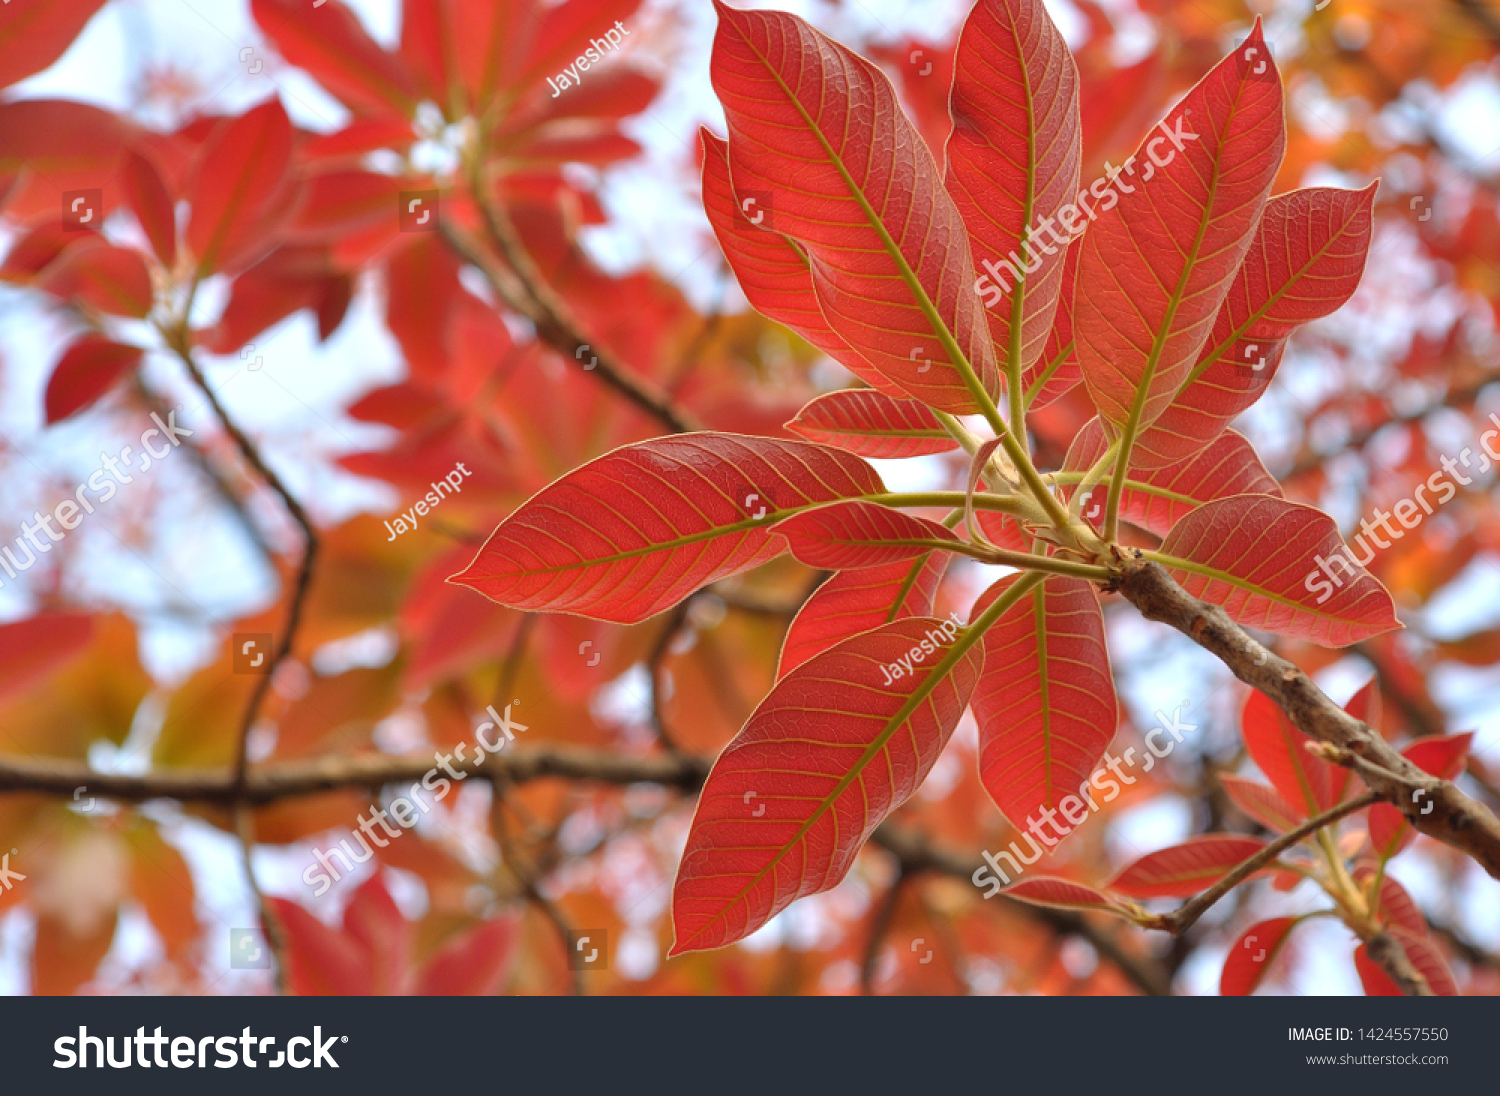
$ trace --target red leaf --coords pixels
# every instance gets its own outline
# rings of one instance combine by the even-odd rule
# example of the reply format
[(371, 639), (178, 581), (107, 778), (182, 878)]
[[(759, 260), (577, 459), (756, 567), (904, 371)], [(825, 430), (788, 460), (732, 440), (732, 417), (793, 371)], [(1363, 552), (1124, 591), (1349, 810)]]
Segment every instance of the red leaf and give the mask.
[[(700, 796), (672, 897), (675, 941), (669, 954), (724, 946), (750, 935), (798, 897), (831, 889), (842, 880), (871, 831), (916, 791), (939, 755), (962, 714), (982, 663), (982, 655), (961, 636), (942, 657), (923, 657), (920, 643), (943, 622), (924, 617), (895, 622), (852, 638), (802, 664), (777, 684), (716, 762)], [(913, 671), (894, 678), (889, 669), (906, 657)]]
[(458, 279), (459, 265), (452, 252), (435, 233), (419, 233), (414, 241), (392, 256), (387, 268), (386, 324), (399, 343), (406, 361), (416, 379), (435, 379), (445, 374), (448, 363), (447, 340), (450, 312), (461, 291)]
[(1219, 991), (1222, 996), (1249, 996), (1267, 974), (1298, 921), (1295, 917), (1280, 917), (1259, 922), (1245, 930), (1230, 949), (1222, 970)]
[(0, 19), (0, 87), (8, 87), (49, 67), (60, 58), (103, 4), (103, 0), (69, 0), (65, 4), (52, 0), (5, 0), (6, 6)]
[(1230, 497), (1205, 504), (1179, 521), (1165, 538), (1159, 553), (1145, 553), (1167, 567), (1190, 594), (1219, 605), (1241, 624), (1332, 647), (1342, 647), (1399, 627), (1390, 595), (1377, 579), (1350, 563), (1353, 578), (1336, 587), (1320, 574), (1320, 564), (1337, 553), (1345, 560), (1347, 551), (1332, 518), (1315, 508), (1261, 495)]
[(300, 157), (306, 161), (348, 160), (356, 164), (365, 153), (383, 149), (403, 151), (417, 139), (411, 122), (404, 117), (390, 118), (356, 119), (342, 129), (331, 133), (311, 137), (300, 147)]
[(80, 301), (97, 310), (116, 315), (143, 318), (151, 311), (153, 295), (150, 273), (139, 253), (129, 249), (105, 245), (85, 248), (71, 248), (47, 273), (40, 288), (60, 298)]
[(1222, 787), (1232, 802), (1249, 817), (1275, 831), (1282, 833), (1290, 832), (1305, 820), (1305, 816), (1290, 805), (1278, 791), (1261, 783), (1231, 774), (1221, 773), (1218, 778)]
[(640, 7), (640, 0), (570, 0), (543, 8), (523, 4), (522, 9), (533, 22), (534, 31), (522, 38), (527, 48), (525, 66), (501, 74), (509, 86), (527, 89), (536, 87), (545, 94), (542, 78), (571, 66), (590, 44), (620, 21), (628, 18)]
[[(0, 175), (9, 175), (28, 167), (39, 174), (50, 176), (68, 176), (107, 171), (115, 165), (130, 127), (110, 111), (70, 100), (27, 99), (0, 104), (0, 129), (7, 136), (0, 148)], [(45, 212), (55, 217), (58, 208), (54, 201)]]
[(0, 625), (0, 699), (8, 698), (42, 679), (83, 652), (96, 635), (95, 618), (87, 615), (49, 611)]
[(408, 117), (416, 106), (414, 83), (398, 57), (385, 51), (369, 37), (356, 16), (338, 0), (316, 6), (296, 0), (250, 0), (254, 19), (287, 62), (306, 70), (321, 85), (356, 112), (381, 114), (392, 111)]
[(1265, 845), (1259, 839), (1237, 835), (1212, 834), (1190, 838), (1181, 844), (1153, 852), (1127, 865), (1109, 885), (1111, 890), (1133, 898), (1190, 897), (1216, 882), (1241, 863), (1260, 851)]
[[(1424, 771), (1450, 781), (1462, 771), (1473, 737), (1473, 731), (1458, 735), (1421, 738), (1402, 751), (1404, 756)], [(1369, 811), (1369, 836), (1377, 855), (1384, 860), (1396, 855), (1410, 844), (1416, 832), (1394, 806), (1382, 803), (1372, 805)], [(1414, 802), (1413, 809), (1428, 814), (1433, 806), (1429, 803), (1419, 805)]]
[[(1429, 942), (1411, 935), (1400, 928), (1392, 927), (1387, 930), (1402, 946), (1412, 964), (1424, 977), (1436, 996), (1458, 996), (1457, 987), (1443, 959)], [(1355, 950), (1354, 957), (1356, 968), (1367, 996), (1403, 996), (1402, 991), (1370, 956), (1366, 945), (1362, 943)]]
[(999, 892), (1009, 897), (1035, 905), (1067, 909), (1096, 910), (1119, 914), (1123, 912), (1118, 902), (1110, 895), (1073, 881), (1047, 876), (1037, 876), (1021, 880)]
[(700, 131), (704, 147), (703, 178), (703, 205), (725, 256), (751, 306), (769, 318), (788, 327), (863, 378), (898, 397), (904, 394), (831, 328), (813, 296), (812, 276), (806, 256), (787, 238), (762, 226), (767, 215), (774, 217), (774, 210), (764, 209), (764, 196), (741, 199), (735, 193), (729, 171), (728, 146), (705, 128)]
[[(743, 199), (760, 194), (773, 216), (769, 227), (799, 242), (808, 254), (815, 298), (831, 328), (889, 381), (934, 408), (956, 413), (977, 412), (999, 389), (988, 332), (972, 287), (974, 279), (965, 228), (924, 143), (900, 109), (889, 81), (878, 69), (791, 14), (732, 10), (715, 0), (720, 19), (710, 71), (730, 128), (729, 157), (735, 192)], [(974, 379), (965, 376), (954, 350), (972, 363)]]
[(349, 170), (327, 172), (313, 176), (309, 181), (296, 214), (282, 231), (282, 238), (293, 242), (331, 244), (345, 235), (365, 230), (384, 219), (396, 226), (400, 181), (391, 176), (373, 172)]
[(279, 101), (273, 98), (217, 130), (203, 147), (196, 176), (188, 191), (193, 208), (185, 239), (202, 272), (218, 270), (247, 237), (259, 231), (260, 215), (282, 187), (291, 155), (292, 137), (291, 125)]
[(292, 992), (300, 996), (364, 996), (370, 994), (372, 982), (369, 955), (356, 940), (325, 925), (296, 902), (276, 897), (266, 899), (285, 938), (286, 979)]
[(499, 526), (466, 570), (452, 579), (510, 607), (571, 613), (623, 623), (634, 623), (664, 610), (705, 584), (760, 564), (780, 553), (782, 542), (769, 527), (797, 510), (842, 498), (884, 491), (876, 472), (857, 457), (806, 442), (703, 433), (656, 440), (623, 447), (570, 473), (537, 494)]
[(889, 564), (923, 555), (939, 546), (933, 542), (959, 544), (951, 530), (933, 521), (868, 502), (846, 501), (803, 512), (777, 525), (776, 532), (786, 537), (793, 555), (806, 565), (831, 570), (856, 569)]
[(298, 249), (280, 248), (235, 279), (230, 290), (230, 297), (217, 323), (204, 335), (203, 342), (213, 353), (230, 354), (238, 350), (253, 338), (287, 316), (318, 304), (331, 275), (321, 254)]
[[(1155, 469), (1132, 468), (1121, 494), (1120, 517), (1164, 537), (1177, 522), (1201, 504), (1230, 496), (1260, 494), (1282, 497), (1281, 486), (1266, 469), (1248, 441), (1235, 431), (1226, 431), (1203, 452), (1183, 463)], [(1068, 452), (1063, 469), (1071, 471), (1088, 471), (1104, 454), (1108, 446), (1098, 419), (1093, 419), (1079, 432)], [(1102, 506), (1109, 479), (1107, 475), (1084, 507), (1092, 518), (1095, 505)]]
[[(1117, 708), (1098, 598), (1088, 581), (1053, 574), (1006, 609), (985, 634), (985, 670), (971, 700), (979, 731), (978, 763), (981, 782), (1002, 813), (1019, 829), (1045, 812), (1059, 839), (1085, 818), (1085, 805), (1095, 803), (1088, 782), (1116, 730)], [(972, 610), (971, 620), (1022, 580), (1021, 574), (1002, 577), (983, 594)], [(1050, 814), (1071, 799), (1075, 804), (1058, 823)]]
[(1277, 790), (1287, 806), (1296, 811), (1299, 823), (1336, 806), (1333, 789), (1339, 781), (1336, 766), (1310, 753), (1306, 747), (1316, 741), (1292, 725), (1280, 708), (1261, 692), (1252, 690), (1247, 698), (1242, 714), (1242, 734), (1248, 754)]
[(778, 680), (809, 659), (844, 640), (899, 619), (931, 615), (938, 585), (951, 558), (950, 553), (932, 552), (918, 559), (835, 574), (811, 595), (793, 619), (783, 643), (777, 673)]
[(448, 941), (423, 969), (413, 993), (420, 996), (489, 996), (495, 994), (504, 980), (512, 961), (519, 926), (514, 918), (499, 918), (480, 924)]
[(56, 219), (35, 226), (14, 242), (0, 268), (0, 277), (19, 282), (28, 282), (60, 257), (66, 250), (99, 246), (101, 238), (97, 234), (73, 231)]
[(801, 409), (796, 418), (786, 424), (787, 429), (809, 440), (833, 446), (868, 457), (890, 459), (947, 452), (957, 448), (958, 444), (929, 409), (919, 402), (893, 398), (873, 389), (848, 389), (818, 396)]
[(360, 885), (344, 912), (344, 932), (347, 937), (361, 944), (369, 956), (371, 983), (367, 995), (405, 995), (408, 987), (412, 927), (395, 905), (378, 872)]
[(100, 335), (86, 334), (66, 350), (54, 368), (45, 395), (46, 420), (49, 426), (91, 405), (140, 363), (143, 353), (140, 348), (116, 343)]
[[(1376, 912), (1381, 914), (1387, 923), (1401, 928), (1414, 936), (1426, 937), (1429, 933), (1427, 921), (1409, 894), (1402, 885), (1388, 875), (1383, 875), (1381, 881), (1380, 896)], [(1378, 870), (1370, 863), (1359, 863), (1353, 870), (1353, 879), (1363, 888), (1367, 888)]]
[(127, 203), (137, 218), (151, 245), (153, 251), (164, 266), (170, 269), (175, 262), (176, 250), (176, 227), (174, 203), (158, 170), (148, 158), (136, 150), (127, 149), (120, 164), (120, 182)]
[[(1118, 172), (1109, 190), (1101, 190), (1098, 220), (1083, 237), (1079, 270), (1075, 317), (1077, 351), (1085, 382), (1111, 439), (1126, 432), (1133, 438), (1165, 411), (1204, 347), (1219, 308), (1251, 242), (1286, 145), (1281, 83), (1257, 22), (1247, 41), (1219, 63), (1174, 108), (1136, 152), (1132, 180)], [(1265, 66), (1258, 72), (1243, 60), (1263, 55)], [(1104, 197), (1115, 192), (1119, 204), (1106, 210)]]
[(1081, 137), (1078, 102), (1078, 72), (1071, 53), (1040, 0), (981, 0), (972, 8), (958, 40), (950, 103), (954, 128), (946, 146), (946, 185), (968, 229), (976, 276), (975, 290), (984, 296), (997, 363), (1009, 360), (1017, 378), (1033, 369), (1047, 342), (1062, 287), (1068, 238), (1085, 223), (1074, 206), (1071, 231), (1052, 228), (1060, 210), (1072, 204), (1078, 188)]
[(1330, 314), (1348, 300), (1359, 283), (1370, 241), (1376, 183), (1361, 191), (1311, 187), (1270, 199), (1250, 248), (1215, 319), (1212, 334), (1184, 386), (1162, 416), (1137, 441), (1133, 463), (1153, 466), (1185, 460), (1209, 444), (1237, 415), (1257, 401), (1274, 376), (1289, 334), (1303, 323)]

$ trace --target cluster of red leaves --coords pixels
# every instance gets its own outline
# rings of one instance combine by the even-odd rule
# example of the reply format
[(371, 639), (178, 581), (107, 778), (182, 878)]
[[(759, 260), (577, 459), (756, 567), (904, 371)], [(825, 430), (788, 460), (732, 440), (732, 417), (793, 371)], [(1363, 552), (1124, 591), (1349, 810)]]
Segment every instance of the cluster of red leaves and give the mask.
[[(228, 279), (229, 307), (188, 341), (230, 355), (288, 316), (310, 309), (325, 340), (341, 324), (360, 274), (383, 275), (386, 322), (411, 370), (405, 381), (367, 394), (350, 413), (395, 428), (394, 447), (344, 458), (346, 468), (415, 492), (462, 460), (478, 473), (463, 502), (485, 527), (532, 491), (458, 578), (508, 609), (442, 583), (473, 554), (446, 546), (418, 563), (364, 521), (329, 532), (304, 639), (313, 644), (396, 618), (406, 641), (401, 665), (327, 677), (275, 712), (278, 760), (331, 750), (328, 712), (369, 726), (413, 691), (438, 686), (422, 707), (435, 736), (464, 734), (473, 667), (523, 646), (522, 611), (576, 614), (539, 619), (523, 669), (569, 734), (590, 735), (589, 691), (644, 656), (640, 623), (715, 581), (783, 556), (835, 572), (806, 602), (784, 638), (774, 682), (736, 665), (736, 687), (771, 691), (717, 763), (697, 811), (674, 897), (677, 953), (739, 940), (796, 898), (835, 886), (875, 827), (917, 791), (967, 707), (980, 725), (979, 783), (1013, 824), (1077, 791), (1114, 735), (1117, 710), (1095, 577), (1036, 569), (1001, 579), (976, 602), (966, 629), (939, 618), (954, 554), (1034, 553), (1039, 568), (1074, 562), (1034, 511), (1012, 506), (992, 442), (955, 499), (889, 493), (867, 461), (956, 451), (948, 416), (1020, 411), (1048, 486), (1108, 541), (1118, 522), (1186, 587), (1248, 624), (1310, 643), (1341, 647), (1393, 628), (1392, 600), (1362, 571), (1322, 603), (1302, 579), (1342, 544), (1328, 516), (1289, 500), (1230, 421), (1267, 391), (1295, 327), (1336, 310), (1354, 292), (1369, 244), (1375, 189), (1271, 192), (1285, 142), (1281, 82), (1257, 30), (1158, 121), (1151, 112), (1209, 65), (1204, 49), (1240, 11), (1198, 17), (1143, 3), (1189, 42), (1116, 71), (1101, 60), (1111, 34), (1101, 9), (1080, 4), (1096, 33), (1076, 63), (1037, 1), (979, 0), (954, 49), (932, 49), (919, 77), (906, 46), (896, 52), (914, 124), (879, 70), (790, 16), (721, 10), (712, 73), (730, 126), (727, 140), (703, 133), (704, 209), (750, 302), (871, 386), (821, 396), (801, 409), (794, 384), (768, 394), (704, 369), (698, 316), (653, 275), (606, 279), (580, 256), (572, 234), (605, 214), (564, 163), (608, 166), (638, 151), (617, 123), (650, 103), (657, 84), (627, 64), (605, 67), (555, 101), (544, 82), (635, 2), (577, 0), (561, 4), (404, 0), (400, 46), (382, 50), (338, 1), (253, 0), (253, 17), (284, 59), (311, 74), (352, 113), (339, 133), (304, 133), (273, 99), (238, 116), (198, 116), (166, 134), (83, 104), (37, 99), (0, 104), (0, 197), (20, 232), (0, 276), (43, 293), (85, 321), (52, 370), (45, 410), (54, 423), (118, 390), (150, 349), (133, 319), (172, 329), (207, 276)], [(538, 268), (591, 332), (725, 433), (629, 444), (652, 427), (515, 329), (459, 281), (460, 262), (436, 234), (400, 232), (398, 194), (441, 189), (444, 223), (477, 234), (483, 213), (466, 189), (412, 168), (414, 147), (436, 135), (422, 102), (453, 127), (477, 126), (484, 195), (506, 210)], [(39, 681), (68, 698), (65, 736), (38, 719), (9, 720), (6, 748), (77, 758), (97, 739), (121, 742), (148, 687), (125, 620), (46, 614), (4, 629), (9, 696), (31, 713)], [(407, 961), (407, 931), (378, 881), (361, 888), (340, 936), (285, 902), (293, 985), (301, 991), (492, 990), (509, 957), (505, 921), (420, 944), (438, 957), (421, 969)], [(1225, 778), (1226, 791), (1251, 818), (1280, 833), (1355, 793), (1346, 772), (1308, 755), (1280, 714), (1252, 697), (1244, 740), (1273, 787)], [(1262, 846), (1250, 837), (1211, 835), (1131, 864), (1102, 890), (1033, 877), (1011, 895), (1129, 914), (1134, 900), (1195, 894)], [(225, 765), (246, 689), (223, 658), (173, 694), (153, 762)], [(102, 4), (11, 0), (0, 28), (0, 85), (49, 66)], [(173, 955), (194, 935), (160, 883), (192, 896), (185, 865), (149, 824), (130, 824), (134, 887)], [(114, 919), (79, 944), (46, 915), (37, 924), (39, 987), (72, 989), (109, 946)], [(359, 802), (344, 794), (256, 812), (259, 839), (290, 842), (346, 822)], [(1380, 877), (1376, 912), (1436, 989), (1453, 984), (1398, 883)], [(1282, 918), (1247, 929), (1225, 965), (1224, 992), (1251, 990), (1282, 946), (1294, 923)], [(1394, 808), (1374, 806), (1353, 879), (1366, 886), (1413, 835)], [(380, 856), (455, 894), (468, 875), (416, 838)], [(1407, 755), (1443, 776), (1463, 765), (1467, 736), (1418, 741)], [(64, 194), (99, 190), (105, 207), (83, 225), (69, 223)], [(684, 659), (679, 703), (707, 707), (720, 682), (692, 677)], [(1091, 177), (1099, 162), (1139, 139), (1133, 172)], [(88, 230), (119, 208), (141, 229), (129, 239)], [(1029, 269), (1003, 293), (983, 277), (1007, 261)], [(1360, 948), (1355, 961), (1370, 993), (1391, 988)], [(1472, 544), (1421, 580), (1430, 590), (1474, 554)], [(0, 814), (12, 828), (36, 805), (12, 798)], [(698, 352), (700, 369), (673, 371), (684, 346)], [(1471, 251), (1431, 236), (1461, 262)]]
[[(1284, 141), (1282, 86), (1258, 30), (1189, 92), (1139, 147), (1133, 182), (1116, 173), (1082, 190), (1077, 66), (1037, 0), (980, 0), (963, 27), (954, 63), (945, 169), (935, 163), (880, 70), (793, 16), (720, 8), (711, 71), (730, 129), (727, 143), (705, 132), (704, 205), (751, 304), (806, 337), (872, 387), (816, 399), (791, 426), (820, 445), (713, 434), (630, 445), (563, 477), (504, 521), (458, 580), (507, 605), (634, 622), (666, 609), (700, 587), (784, 552), (840, 573), (811, 599), (788, 632), (779, 682), (718, 760), (702, 794), (674, 891), (675, 952), (725, 945), (754, 931), (796, 898), (837, 885), (873, 829), (915, 792), (970, 704), (979, 723), (981, 781), (1015, 824), (1085, 783), (1114, 733), (1116, 709), (1098, 598), (1086, 576), (1038, 571), (999, 580), (955, 638), (928, 612), (947, 557), (963, 546), (947, 527), (891, 508), (922, 503), (890, 494), (861, 456), (905, 456), (944, 449), (943, 415), (983, 414), (1003, 433), (997, 409), (1008, 397), (1012, 420), (1083, 381), (1099, 415), (1078, 437), (1061, 471), (1086, 474), (1100, 456), (1112, 457), (1106, 537), (1120, 515), (1164, 536), (1155, 557), (1186, 587), (1248, 625), (1337, 647), (1395, 628), (1394, 605), (1379, 581), (1362, 572), (1321, 602), (1302, 580), (1343, 543), (1328, 515), (1287, 500), (1229, 421), (1265, 391), (1289, 332), (1348, 300), (1363, 269), (1374, 192), (1320, 188), (1270, 196)], [(1026, 273), (986, 308), (984, 278), (1006, 256)], [(1055, 559), (1040, 526), (1005, 520), (1002, 536)]]

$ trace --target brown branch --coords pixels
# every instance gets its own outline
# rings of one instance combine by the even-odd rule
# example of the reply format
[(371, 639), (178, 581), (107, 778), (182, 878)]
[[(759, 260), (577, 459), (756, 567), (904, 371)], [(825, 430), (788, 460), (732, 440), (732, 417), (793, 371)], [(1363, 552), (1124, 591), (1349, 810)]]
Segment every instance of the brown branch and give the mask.
[(1175, 911), (1160, 915), (1145, 926), (1171, 932), (1175, 936), (1182, 934), (1227, 893), (1278, 857), (1283, 852), (1314, 832), (1378, 801), (1378, 796), (1370, 792), (1331, 808), (1278, 838), (1238, 865), (1216, 883), (1187, 901)]
[(572, 927), (558, 906), (542, 894), (537, 884), (537, 871), (529, 864), (509, 837), (509, 831), (504, 818), (504, 809), (507, 805), (505, 780), (496, 780), (493, 784), (491, 818), (497, 842), (501, 851), (502, 862), (516, 880), (528, 902), (535, 906), (553, 926), (559, 937), (568, 969), (571, 996), (584, 996), (584, 985), (581, 970), (573, 966), (570, 949)]
[(1316, 740), (1338, 748), (1332, 759), (1353, 769), (1379, 797), (1396, 807), (1416, 829), (1471, 856), (1492, 876), (1500, 879), (1500, 822), (1487, 808), (1466, 796), (1452, 782), (1429, 775), (1404, 757), (1367, 725), (1342, 710), (1299, 668), (1265, 649), (1227, 616), (1223, 610), (1191, 596), (1156, 563), (1134, 557), (1123, 560), (1116, 588), (1149, 619), (1169, 624), (1218, 657), (1240, 680), (1264, 693), (1284, 711), (1293, 725)]
[(646, 666), (650, 681), (650, 717), (653, 728), (660, 742), (669, 753), (680, 754), (681, 750), (666, 725), (662, 708), (662, 684), (665, 660), (670, 651), (671, 645), (686, 623), (689, 609), (693, 599), (689, 596), (666, 614), (662, 629), (646, 660)]
[[(168, 769), (137, 775), (97, 772), (78, 761), (0, 754), (0, 792), (29, 792), (71, 797), (75, 788), (87, 787), (89, 794), (122, 802), (143, 802), (161, 798), (232, 806), (238, 794), (234, 780), (218, 769)], [(549, 776), (617, 784), (652, 782), (694, 792), (707, 775), (710, 760), (691, 756), (638, 758), (567, 746), (539, 746), (493, 753), (476, 766), (472, 754), (451, 763), (484, 778), (518, 784)], [(385, 786), (418, 782), (436, 766), (433, 754), (332, 756), (251, 766), (243, 790), (243, 800), (256, 807), (286, 799), (355, 788), (376, 789)]]
[[(1170, 980), (1157, 963), (1131, 954), (1122, 949), (1114, 937), (1078, 913), (1033, 905), (1006, 898), (1010, 910), (1063, 934), (1077, 936), (1091, 945), (1097, 953), (1116, 967), (1142, 993), (1154, 996), (1171, 996)], [(934, 845), (925, 836), (896, 826), (888, 821), (879, 826), (870, 841), (895, 855), (903, 871), (908, 875), (923, 871), (930, 871), (971, 882), (975, 871), (984, 866), (981, 858)]]
[[(260, 454), (259, 450), (227, 412), (193, 358), (191, 336), (186, 317), (190, 307), (184, 309), (182, 323), (160, 331), (214, 411), (223, 430), (233, 440), (241, 457), (278, 497), (302, 533), (304, 547), (289, 600), (282, 636), (275, 642), (266, 671), (256, 678), (241, 716), (231, 780), (232, 798), (236, 807), (236, 828), (243, 843), (254, 839), (253, 819), (243, 810), (249, 765), (249, 739), (276, 671), (291, 653), (304, 611), (319, 547), (319, 538), (306, 511)], [(244, 844), (243, 856), (248, 888), (255, 899), (268, 944), (275, 961), (275, 983), (279, 991), (285, 991), (285, 959), (280, 928), (254, 877), (251, 844)]]
[[(164, 799), (232, 805), (237, 791), (221, 770), (174, 769), (139, 775), (94, 772), (84, 762), (0, 754), (0, 792), (29, 792), (71, 797), (77, 787), (87, 787), (88, 794), (127, 803)], [(706, 778), (712, 760), (691, 755), (632, 757), (578, 747), (545, 745), (492, 753), (478, 766), (470, 759), (449, 762), (483, 778), (515, 784), (548, 777), (596, 781), (609, 784), (655, 783), (692, 794)], [(255, 805), (339, 790), (417, 783), (434, 767), (434, 757), (426, 755), (331, 757), (255, 765), (249, 770), (243, 801)], [(1170, 995), (1169, 979), (1153, 964), (1123, 951), (1111, 936), (1077, 914), (1011, 902), (1010, 909), (1058, 932), (1083, 938), (1145, 994)], [(982, 863), (979, 858), (943, 848), (887, 822), (877, 830), (871, 841), (897, 856), (907, 873), (929, 871), (967, 880)]]
[(1488, 37), (1493, 45), (1500, 46), (1500, 15), (1486, 6), (1482, 0), (1453, 0), (1456, 4)]
[(1380, 931), (1363, 938), (1367, 953), (1387, 974), (1406, 996), (1434, 996), (1432, 989), (1423, 975), (1416, 969), (1397, 939), (1388, 932)]
[(896, 875), (886, 892), (872, 910), (869, 925), (869, 931), (861, 963), (860, 983), (862, 995), (873, 996), (873, 978), (881, 944), (890, 929), (905, 879), (904, 870), (898, 861)]
[[(524, 248), (504, 212), (489, 199), (481, 178), (471, 180), (472, 195), (479, 209), (489, 243), (510, 268), (501, 267), (458, 227), (445, 221), (439, 226), (442, 234), (454, 251), (483, 274), (494, 293), (508, 308), (529, 320), (541, 340), (663, 423), (671, 431), (681, 433), (703, 429), (701, 424), (652, 382), (642, 377), (586, 335), (566, 304), (545, 281)], [(585, 365), (582, 359), (586, 353), (591, 361)]]

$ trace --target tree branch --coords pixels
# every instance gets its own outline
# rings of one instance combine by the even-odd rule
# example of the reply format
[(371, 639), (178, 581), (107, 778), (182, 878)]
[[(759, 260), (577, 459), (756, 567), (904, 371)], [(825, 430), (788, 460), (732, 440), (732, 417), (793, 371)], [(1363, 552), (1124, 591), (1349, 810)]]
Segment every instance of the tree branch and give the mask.
[[(482, 273), (495, 294), (508, 308), (531, 321), (539, 339), (598, 378), (676, 433), (703, 430), (702, 424), (656, 385), (642, 377), (584, 333), (566, 305), (544, 281), (501, 211), (483, 197), (476, 182), (474, 195), (490, 242), (510, 268), (502, 268), (459, 228), (444, 221), (439, 230), (453, 250)], [(583, 361), (584, 353), (591, 359), (586, 366)]]
[(1407, 996), (1434, 996), (1432, 989), (1423, 975), (1416, 969), (1397, 939), (1388, 932), (1381, 931), (1364, 938), (1367, 953)]
[[(29, 792), (71, 797), (77, 787), (85, 787), (89, 794), (131, 804), (158, 799), (232, 805), (236, 788), (221, 770), (176, 769), (135, 775), (96, 772), (80, 761), (0, 754), (0, 792)], [(699, 790), (707, 776), (712, 759), (690, 755), (630, 757), (580, 747), (543, 745), (491, 754), (477, 766), (471, 758), (449, 762), (485, 779), (513, 785), (547, 777), (595, 781), (608, 784), (655, 783), (689, 793)], [(261, 805), (285, 799), (355, 788), (377, 789), (383, 786), (416, 783), (436, 766), (432, 754), (397, 756), (340, 756), (270, 763), (251, 767), (243, 793), (245, 803)], [(1012, 911), (1061, 933), (1082, 937), (1142, 992), (1151, 995), (1170, 995), (1170, 981), (1156, 965), (1123, 951), (1112, 936), (1078, 915), (1007, 900)], [(906, 874), (929, 871), (969, 881), (982, 862), (980, 858), (933, 845), (928, 839), (886, 822), (874, 834), (871, 842), (896, 856)]]
[[(1079, 914), (1063, 910), (1036, 906), (1006, 898), (1010, 910), (1063, 934), (1076, 936), (1086, 941), (1104, 958), (1115, 966), (1143, 994), (1155, 996), (1171, 996), (1170, 980), (1157, 963), (1130, 954), (1122, 949), (1114, 937)], [(985, 865), (979, 856), (966, 854), (934, 845), (923, 835), (898, 827), (887, 821), (876, 830), (870, 841), (895, 855), (905, 875), (926, 870), (971, 882), (974, 872)]]
[(1471, 856), (1494, 878), (1500, 878), (1500, 823), (1488, 809), (1466, 796), (1452, 783), (1426, 773), (1395, 750), (1378, 733), (1334, 704), (1301, 669), (1268, 651), (1231, 620), (1223, 610), (1191, 596), (1160, 566), (1137, 556), (1123, 560), (1116, 587), (1146, 618), (1169, 624), (1218, 657), (1243, 682), (1263, 692), (1281, 708), (1294, 726), (1318, 741), (1339, 748), (1334, 760), (1355, 770), (1378, 797), (1395, 806), (1416, 829)]
[(1271, 842), (1236, 867), (1212, 886), (1190, 899), (1174, 912), (1160, 915), (1145, 927), (1158, 928), (1179, 936), (1189, 928), (1224, 895), (1274, 860), (1283, 852), (1318, 830), (1379, 801), (1379, 797), (1371, 791), (1363, 795), (1335, 806)]

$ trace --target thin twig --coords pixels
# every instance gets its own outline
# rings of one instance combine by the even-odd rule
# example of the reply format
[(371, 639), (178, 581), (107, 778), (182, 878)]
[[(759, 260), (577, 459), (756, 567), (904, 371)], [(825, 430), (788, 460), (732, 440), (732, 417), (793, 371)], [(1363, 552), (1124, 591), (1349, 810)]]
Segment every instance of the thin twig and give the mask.
[(1262, 692), (1285, 712), (1292, 725), (1311, 737), (1341, 751), (1332, 759), (1357, 771), (1370, 789), (1396, 808), (1418, 830), (1469, 855), (1492, 876), (1500, 879), (1500, 822), (1486, 807), (1470, 798), (1449, 781), (1428, 774), (1399, 753), (1375, 731), (1336, 705), (1300, 668), (1266, 650), (1219, 608), (1189, 595), (1160, 565), (1135, 555), (1122, 561), (1116, 587), (1146, 618), (1167, 623), (1219, 658), (1240, 680)]
[(861, 993), (866, 996), (873, 995), (873, 978), (880, 947), (891, 926), (906, 876), (903, 868), (898, 861), (896, 876), (885, 893), (872, 910), (869, 925), (869, 932), (862, 958), (860, 979)]
[(1233, 889), (1277, 858), (1283, 852), (1314, 832), (1346, 816), (1380, 801), (1380, 797), (1371, 791), (1331, 808), (1271, 842), (1237, 866), (1213, 885), (1187, 901), (1176, 911), (1160, 915), (1145, 927), (1162, 929), (1179, 936), (1193, 925), (1210, 908)]

